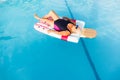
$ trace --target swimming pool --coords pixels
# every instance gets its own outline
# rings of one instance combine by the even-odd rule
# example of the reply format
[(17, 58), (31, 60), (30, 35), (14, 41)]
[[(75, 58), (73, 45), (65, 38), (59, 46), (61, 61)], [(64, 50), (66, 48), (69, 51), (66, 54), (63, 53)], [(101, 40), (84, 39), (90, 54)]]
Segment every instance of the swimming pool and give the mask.
[[(0, 0), (0, 80), (120, 80), (120, 75), (119, 77), (120, 71), (120, 41), (119, 43), (120, 38), (119, 33), (120, 35), (120, 28), (119, 24), (120, 18), (120, 0), (74, 0), (76, 1), (70, 0), (16, 0)], [(33, 18), (33, 14), (36, 13), (40, 15), (38, 16), (42, 16), (48, 13), (51, 9), (55, 10), (60, 16), (67, 16), (73, 18), (82, 20), (86, 22), (85, 27), (96, 29), (98, 34), (96, 38), (92, 39), (83, 39), (81, 38), (78, 44), (68, 42), (64, 41), (45, 35), (34, 30), (33, 25), (38, 21)]]

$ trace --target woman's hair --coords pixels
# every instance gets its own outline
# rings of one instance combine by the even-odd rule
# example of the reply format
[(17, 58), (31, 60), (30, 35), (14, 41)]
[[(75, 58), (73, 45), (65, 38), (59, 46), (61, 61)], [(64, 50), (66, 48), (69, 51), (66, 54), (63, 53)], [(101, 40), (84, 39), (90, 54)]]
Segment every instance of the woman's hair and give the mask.
[(73, 20), (67, 17), (62, 17), (63, 19), (70, 22), (75, 25), (77, 24), (73, 21), (71, 21)]

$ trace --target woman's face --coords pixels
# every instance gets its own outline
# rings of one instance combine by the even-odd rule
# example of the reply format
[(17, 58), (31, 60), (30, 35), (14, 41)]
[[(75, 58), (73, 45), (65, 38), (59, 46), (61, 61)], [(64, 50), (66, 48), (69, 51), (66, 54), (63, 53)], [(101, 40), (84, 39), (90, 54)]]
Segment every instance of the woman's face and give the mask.
[(68, 28), (71, 32), (75, 32), (76, 30), (76, 26), (71, 23), (69, 23), (67, 27), (68, 27)]

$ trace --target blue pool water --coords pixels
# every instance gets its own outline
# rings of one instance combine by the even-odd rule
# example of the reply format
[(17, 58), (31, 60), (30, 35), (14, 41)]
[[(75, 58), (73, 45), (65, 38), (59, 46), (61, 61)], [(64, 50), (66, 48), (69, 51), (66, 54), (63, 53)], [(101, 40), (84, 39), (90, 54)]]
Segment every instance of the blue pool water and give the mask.
[[(120, 34), (120, 22), (119, 24), (120, 18), (120, 0), (0, 0), (0, 80), (120, 80)], [(79, 19), (86, 22), (85, 28), (94, 28), (97, 32), (97, 37), (93, 39), (85, 39), (81, 38), (78, 44), (68, 42), (57, 39), (38, 32), (34, 30), (33, 25), (38, 21), (33, 18), (33, 14), (36, 13), (40, 16), (47, 14), (51, 9), (55, 10), (60, 16), (67, 16), (71, 18)]]

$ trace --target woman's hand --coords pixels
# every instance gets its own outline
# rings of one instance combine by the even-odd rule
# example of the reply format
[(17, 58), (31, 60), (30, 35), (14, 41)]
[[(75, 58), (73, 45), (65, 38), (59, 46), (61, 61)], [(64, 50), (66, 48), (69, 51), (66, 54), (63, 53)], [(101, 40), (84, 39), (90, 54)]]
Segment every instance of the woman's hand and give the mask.
[(68, 36), (70, 35), (70, 32), (66, 30), (67, 31), (60, 31), (52, 30), (48, 30), (48, 33), (54, 33), (59, 35)]
[(48, 33), (51, 33), (51, 30), (48, 30)]
[(54, 30), (48, 30), (48, 33), (56, 32)]

